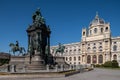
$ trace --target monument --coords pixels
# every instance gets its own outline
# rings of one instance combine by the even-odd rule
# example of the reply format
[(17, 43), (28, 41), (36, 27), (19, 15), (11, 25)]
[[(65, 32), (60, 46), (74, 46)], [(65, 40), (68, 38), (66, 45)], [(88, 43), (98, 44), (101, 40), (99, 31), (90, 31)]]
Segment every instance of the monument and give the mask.
[[(51, 53), (50, 55), (50, 37), (51, 31), (49, 27), (50, 26), (47, 26), (44, 19), (41, 14), (40, 9), (37, 9), (33, 15), (32, 18), (33, 21), (31, 25), (29, 25), (26, 31), (27, 32), (28, 40), (28, 48), (27, 53), (24, 48), (25, 47), (21, 47), (20, 48), (18, 40), (17, 42), (16, 40), (16, 44), (12, 43), (9, 44), (9, 45), (11, 48), (10, 52), (13, 52), (14, 55), (10, 55), (9, 58), (6, 59), (5, 65), (4, 66), (2, 62), (0, 67), (0, 71), (12, 74), (15, 74), (16, 77), (17, 73), (19, 77), (21, 74), (25, 75), (38, 74), (36, 75), (38, 78), (38, 75), (42, 77), (54, 77), (59, 76), (57, 77), (63, 76), (70, 75), (81, 71), (77, 71), (65, 62), (63, 55), (65, 47), (64, 45), (59, 44), (58, 48), (56, 48), (56, 54), (61, 55), (59, 56), (55, 56), (53, 57)], [(19, 54), (23, 54), (21, 55), (15, 55), (15, 51), (16, 52), (19, 51)], [(74, 70), (74, 72), (71, 72), (71, 70)], [(67, 72), (68, 73), (63, 73), (63, 72)]]
[(29, 62), (27, 66), (27, 69), (30, 70), (43, 70), (45, 69), (45, 65), (50, 64), (54, 63), (53, 62), (52, 55), (51, 57), (50, 50), (50, 34), (51, 32), (49, 26), (48, 27), (45, 23), (45, 21), (41, 14), (40, 9), (37, 9), (35, 13), (34, 13), (32, 17), (33, 21), (34, 22), (30, 25), (29, 26), (27, 30), (25, 31), (27, 31), (28, 39), (28, 54)]
[[(44, 19), (41, 14), (40, 9), (37, 9), (33, 15), (32, 18), (33, 21), (31, 25), (29, 25), (26, 31), (27, 32), (28, 40), (28, 48), (26, 53), (22, 53), (24, 52), (25, 52), (25, 51), (24, 47), (21, 47), (20, 48), (18, 40), (17, 42), (16, 40), (16, 44), (12, 43), (9, 44), (9, 45), (11, 48), (10, 52), (13, 52), (14, 55), (11, 55), (11, 57), (10, 61), (8, 65), (9, 67), (9, 71), (12, 72), (40, 72), (42, 70), (48, 70), (48, 68), (53, 69), (53, 72), (56, 67), (56, 65), (59, 66), (63, 67), (63, 65), (67, 67), (69, 67), (69, 66), (65, 61), (63, 55), (65, 47), (65, 46), (60, 44), (60, 42), (58, 48), (54, 51), (56, 51), (56, 54), (60, 54), (62, 56), (54, 56), (54, 58), (52, 54), (50, 54), (50, 37), (51, 31), (49, 26), (47, 25), (46, 24)], [(23, 54), (21, 56), (19, 55), (15, 55), (15, 51), (16, 52), (19, 51), (19, 54)]]
[[(14, 55), (12, 55), (10, 60), (9, 65), (12, 67), (14, 66), (16, 70), (13, 71), (17, 71), (15, 72), (19, 71), (20, 69), (25, 69), (28, 73), (29, 71), (33, 71), (35, 72), (41, 70), (45, 70), (47, 65), (53, 66), (54, 64), (53, 56), (50, 53), (50, 37), (51, 31), (48, 25), (46, 25), (45, 21), (41, 14), (40, 9), (37, 9), (33, 15), (32, 18), (33, 21), (31, 25), (29, 25), (26, 31), (27, 32), (28, 40), (28, 48), (27, 52), (23, 54), (23, 52), (25, 51), (24, 47), (21, 47), (20, 48), (18, 40), (17, 42), (16, 40), (16, 44), (12, 43), (9, 44), (9, 45), (11, 48), (10, 52), (13, 52)], [(19, 54), (22, 54), (21, 56), (19, 55), (15, 55), (15, 51), (16, 52), (19, 51)], [(12, 68), (10, 69), (13, 70)], [(22, 71), (24, 70), (21, 70)]]

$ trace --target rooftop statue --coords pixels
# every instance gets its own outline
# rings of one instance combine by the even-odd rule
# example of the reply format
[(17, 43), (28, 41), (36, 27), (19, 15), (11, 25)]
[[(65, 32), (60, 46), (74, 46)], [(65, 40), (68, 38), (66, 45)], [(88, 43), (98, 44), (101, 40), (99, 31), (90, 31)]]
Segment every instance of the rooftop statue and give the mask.
[(35, 13), (34, 13), (32, 17), (33, 19), (33, 23), (38, 24), (45, 24), (45, 21), (41, 14), (40, 9), (37, 9)]

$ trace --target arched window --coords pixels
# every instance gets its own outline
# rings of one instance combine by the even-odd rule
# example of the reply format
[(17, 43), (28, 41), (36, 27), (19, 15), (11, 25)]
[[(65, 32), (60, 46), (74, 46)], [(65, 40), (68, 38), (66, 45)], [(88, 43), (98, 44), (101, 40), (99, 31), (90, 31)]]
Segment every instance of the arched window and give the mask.
[(115, 44), (113, 47), (113, 51), (117, 51), (117, 46)]
[(90, 44), (87, 45), (90, 46)]
[(102, 42), (99, 42), (99, 45), (102, 45)]
[(96, 47), (93, 47), (93, 50), (96, 50)]
[(72, 50), (68, 51), (71, 52), (72, 52)]
[(118, 42), (113, 42), (115, 44)]
[(90, 47), (89, 46), (87, 50), (90, 51)]
[(93, 47), (93, 51), (96, 52), (96, 47)]
[(99, 55), (99, 61), (98, 59), (99, 63), (103, 63), (103, 56), (101, 55)]
[(89, 54), (87, 57), (87, 62), (88, 64), (91, 63), (91, 56)]
[(102, 46), (99, 46), (99, 51), (102, 51)]
[(93, 43), (94, 47), (96, 44), (97, 43)]
[(101, 33), (103, 33), (103, 28), (101, 28)]
[(76, 61), (76, 57), (74, 57), (74, 61)]
[(68, 50), (65, 51), (68, 52)]
[(115, 55), (117, 54), (113, 55), (113, 59), (116, 60), (117, 60), (117, 55)]
[(69, 61), (72, 61), (72, 57), (69, 57)]
[(80, 49), (77, 50), (80, 51)]
[(97, 33), (97, 28), (94, 28), (94, 33)]
[(77, 49), (74, 49), (74, 53), (76, 50)]
[(92, 59), (93, 63), (95, 63), (97, 62), (97, 58), (96, 55), (93, 55), (93, 61)]
[(78, 58), (79, 62), (80, 60), (80, 55)]
[(85, 36), (85, 32), (83, 32), (83, 36)]
[(90, 36), (92, 34), (92, 30), (90, 30), (89, 34), (90, 32)]
[(108, 31), (108, 27), (106, 27), (105, 29), (106, 33)]
[(68, 60), (67, 56), (66, 58), (66, 62)]

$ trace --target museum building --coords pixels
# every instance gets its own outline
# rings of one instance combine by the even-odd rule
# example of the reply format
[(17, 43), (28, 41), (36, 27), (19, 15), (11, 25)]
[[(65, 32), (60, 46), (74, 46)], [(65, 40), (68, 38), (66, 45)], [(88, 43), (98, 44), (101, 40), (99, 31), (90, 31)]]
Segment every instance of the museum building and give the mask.
[[(106, 62), (107, 61), (117, 60), (119, 64), (120, 67), (120, 37), (113, 37), (111, 36), (110, 23), (105, 22), (104, 19), (100, 18), (98, 14), (96, 14), (95, 18), (91, 21), (89, 27), (87, 28), (83, 28), (82, 31), (81, 42), (70, 43), (68, 44), (63, 44), (65, 47), (63, 55), (62, 55), (67, 63), (70, 64), (74, 65), (85, 64), (102, 64)], [(51, 54), (54, 56), (62, 56), (57, 54), (55, 52), (55, 49), (59, 46), (57, 45), (55, 46), (51, 46), (50, 51), (51, 49)]]

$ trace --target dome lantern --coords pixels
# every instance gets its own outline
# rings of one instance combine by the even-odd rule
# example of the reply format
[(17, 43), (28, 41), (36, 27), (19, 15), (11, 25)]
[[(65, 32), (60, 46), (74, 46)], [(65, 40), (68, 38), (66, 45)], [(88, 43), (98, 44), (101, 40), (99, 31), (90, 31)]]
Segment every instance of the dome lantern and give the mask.
[(102, 24), (106, 23), (105, 22), (102, 18), (99, 17), (98, 12), (96, 12), (96, 16), (95, 17), (90, 24), (90, 26), (94, 26)]

